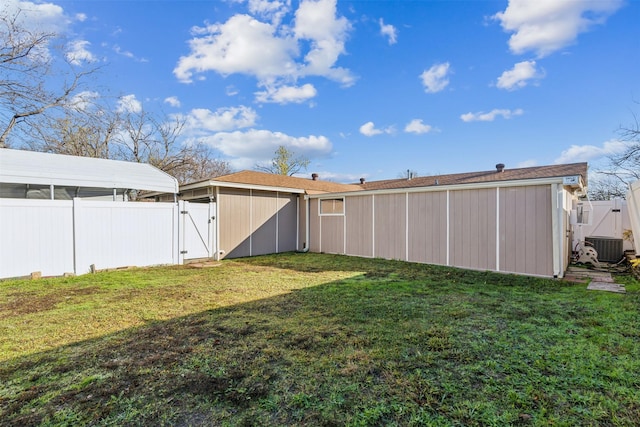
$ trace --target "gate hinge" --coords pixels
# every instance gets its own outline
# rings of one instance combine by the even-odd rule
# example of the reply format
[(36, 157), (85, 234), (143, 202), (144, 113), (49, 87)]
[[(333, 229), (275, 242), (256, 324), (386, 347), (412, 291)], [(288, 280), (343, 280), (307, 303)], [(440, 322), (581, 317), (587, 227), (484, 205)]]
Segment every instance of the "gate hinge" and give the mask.
[(184, 250), (180, 251), (180, 254), (186, 254), (189, 252), (187, 250)]
[(181, 214), (188, 214), (188, 211), (180, 211)]

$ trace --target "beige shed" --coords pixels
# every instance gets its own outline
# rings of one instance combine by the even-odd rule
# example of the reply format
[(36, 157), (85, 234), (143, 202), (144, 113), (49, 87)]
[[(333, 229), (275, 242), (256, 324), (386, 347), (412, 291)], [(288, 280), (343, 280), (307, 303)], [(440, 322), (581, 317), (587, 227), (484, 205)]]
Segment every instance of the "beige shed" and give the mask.
[(571, 254), (570, 215), (573, 201), (580, 195), (584, 195), (587, 176), (587, 163), (509, 169), (499, 163), (494, 170), (488, 171), (361, 183), (358, 193), (351, 192), (309, 195), (309, 207), (310, 251), (403, 260), (407, 261), (548, 277), (562, 277), (569, 263)]

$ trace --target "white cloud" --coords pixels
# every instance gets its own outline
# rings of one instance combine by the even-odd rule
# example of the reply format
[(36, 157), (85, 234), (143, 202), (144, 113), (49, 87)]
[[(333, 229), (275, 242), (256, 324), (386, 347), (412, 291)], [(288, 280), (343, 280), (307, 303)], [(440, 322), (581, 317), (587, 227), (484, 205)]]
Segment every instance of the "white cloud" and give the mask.
[(289, 2), (277, 2), (249, 1), (249, 11), (253, 14), (272, 17), (272, 22), (265, 22), (247, 14), (236, 14), (223, 23), (210, 24), (204, 27), (193, 27), (192, 32), (193, 37), (189, 42), (190, 52), (179, 60), (173, 72), (180, 82), (189, 83), (198, 78), (204, 78), (205, 72), (214, 71), (224, 76), (236, 73), (257, 77), (259, 86), (272, 87), (276, 92), (281, 85), (285, 90), (300, 78), (307, 76), (322, 76), (339, 82), (346, 86), (353, 84), (355, 79), (349, 70), (335, 66), (338, 59), (345, 51), (345, 44), (351, 25), (346, 18), (337, 16), (336, 0), (302, 0), (291, 22), (284, 24), (279, 22), (289, 7)]
[(8, 16), (16, 16), (16, 24), (37, 32), (51, 32), (61, 34), (65, 32), (70, 24), (71, 20), (68, 16), (66, 16), (62, 7), (53, 3), (12, 0), (5, 0), (1, 10)]
[(65, 54), (66, 57), (69, 62), (74, 65), (81, 65), (83, 62), (88, 63), (95, 62), (97, 59), (88, 49), (90, 42), (83, 40), (76, 40), (71, 42), (67, 46), (67, 50)]
[(397, 30), (393, 25), (389, 24), (385, 25), (382, 18), (381, 17), (379, 21), (380, 27), (380, 34), (388, 38), (388, 41), (389, 45), (394, 45), (397, 41)]
[(461, 115), (460, 117), (464, 122), (481, 121), (494, 121), (496, 117), (500, 116), (505, 119), (509, 119), (515, 116), (521, 115), (525, 112), (521, 109), (512, 110), (504, 109), (495, 109), (487, 113), (483, 112), (471, 113), (471, 112)]
[(601, 158), (611, 155), (618, 154), (622, 152), (628, 147), (628, 143), (617, 140), (610, 140), (603, 143), (600, 147), (592, 145), (571, 145), (569, 149), (564, 150), (554, 163), (559, 164), (579, 162), (584, 162)]
[(165, 98), (164, 103), (176, 108), (181, 106), (181, 103), (177, 96), (172, 96), (170, 97)]
[(283, 133), (264, 130), (251, 129), (246, 131), (220, 132), (210, 136), (199, 138), (199, 141), (207, 144), (231, 158), (230, 162), (233, 167), (239, 169), (249, 169), (258, 164), (267, 162), (272, 158), (275, 151), (279, 146), (284, 146), (299, 155), (305, 156), (310, 159), (327, 156), (332, 151), (332, 145), (328, 138), (321, 136), (294, 137)]
[(623, 4), (623, 0), (608, 0), (604, 1), (594, 0), (583, 1), (567, 0), (510, 0), (506, 9), (492, 17), (499, 21), (504, 30), (512, 34), (509, 40), (509, 46), (511, 51), (516, 54), (532, 51), (540, 57), (544, 57), (569, 45), (574, 43), (580, 33), (587, 31), (596, 24), (603, 24), (609, 16), (618, 10)]
[(249, 0), (248, 3), (249, 11), (254, 14), (270, 20), (276, 24), (280, 23), (283, 17), (290, 9), (290, 0), (285, 1), (255, 0)]
[(276, 33), (277, 28), (272, 24), (261, 22), (248, 15), (235, 15), (223, 24), (212, 24), (202, 28), (194, 28), (193, 32), (195, 36), (189, 43), (191, 51), (189, 55), (181, 57), (173, 73), (182, 82), (192, 82), (194, 74), (201, 74), (207, 71), (215, 71), (223, 75), (238, 73), (246, 74), (255, 76), (259, 79), (271, 79), (286, 75), (294, 75), (297, 67), (291, 57), (298, 51), (295, 41), (292, 37), (279, 37)]
[(68, 103), (68, 107), (75, 109), (77, 111), (84, 111), (88, 109), (100, 96), (99, 92), (91, 91), (83, 91), (78, 93), (71, 98)]
[(543, 78), (543, 74), (536, 69), (536, 61), (524, 61), (515, 64), (513, 69), (505, 71), (498, 79), (496, 85), (499, 89), (513, 90), (522, 88), (526, 86), (530, 80)]
[(432, 126), (424, 124), (421, 119), (414, 119), (406, 125), (404, 131), (408, 133), (422, 134), (431, 132), (434, 128)]
[(88, 16), (84, 13), (77, 13), (75, 16), (75, 18), (77, 21), (82, 22), (86, 21), (87, 17)]
[(347, 69), (334, 66), (340, 55), (345, 53), (345, 44), (351, 25), (345, 17), (337, 17), (336, 0), (303, 0), (295, 14), (295, 21), (294, 34), (298, 40), (308, 40), (311, 44), (311, 48), (305, 56), (305, 63), (300, 71), (300, 75), (314, 75), (323, 76), (337, 81), (346, 86), (353, 84), (354, 78)]
[(186, 115), (176, 115), (177, 118), (185, 121), (185, 133), (190, 136), (198, 136), (207, 135), (213, 132), (227, 131), (240, 129), (254, 126), (258, 117), (256, 112), (251, 108), (244, 106), (232, 107), (219, 108), (214, 112), (208, 109), (193, 109)]
[(372, 136), (380, 134), (384, 133), (383, 132), (382, 130), (376, 129), (374, 123), (370, 121), (362, 125), (359, 129), (360, 133), (366, 136)]
[(317, 91), (313, 85), (309, 84), (305, 84), (302, 86), (282, 86), (274, 88), (269, 86), (266, 91), (256, 92), (256, 101), (260, 102), (269, 103), (287, 104), (288, 103), (301, 103), (316, 96), (317, 95)]
[(126, 95), (119, 98), (117, 104), (116, 111), (123, 113), (138, 113), (142, 111), (142, 105), (140, 101), (135, 98), (137, 97), (133, 94), (129, 94), (131, 95)]
[(394, 127), (390, 126), (384, 129), (377, 129), (372, 121), (370, 121), (359, 127), (360, 133), (364, 135), (369, 137), (385, 133), (390, 134), (394, 132)]
[(429, 70), (425, 70), (420, 76), (421, 79), (427, 93), (435, 93), (443, 90), (449, 83), (448, 74), (449, 74), (450, 64), (448, 63), (434, 64)]

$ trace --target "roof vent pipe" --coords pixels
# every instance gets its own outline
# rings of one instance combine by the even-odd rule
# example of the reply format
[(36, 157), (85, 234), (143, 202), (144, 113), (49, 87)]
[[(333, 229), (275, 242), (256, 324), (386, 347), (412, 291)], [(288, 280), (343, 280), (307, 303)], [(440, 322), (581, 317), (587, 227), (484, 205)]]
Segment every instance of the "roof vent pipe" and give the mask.
[(360, 184), (364, 184), (365, 182), (365, 178), (363, 177), (361, 178), (360, 179)]
[(312, 180), (316, 181), (317, 180), (318, 180), (319, 175), (316, 173), (312, 173)]
[(498, 173), (499, 171), (499, 173), (504, 171), (505, 165), (506, 164), (500, 163), (499, 163), (495, 166)]

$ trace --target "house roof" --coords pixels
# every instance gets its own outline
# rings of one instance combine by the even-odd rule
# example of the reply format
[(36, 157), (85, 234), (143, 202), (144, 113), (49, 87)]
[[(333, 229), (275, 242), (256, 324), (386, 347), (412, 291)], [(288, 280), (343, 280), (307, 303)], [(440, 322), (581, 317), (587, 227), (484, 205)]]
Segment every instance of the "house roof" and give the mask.
[(317, 194), (337, 192), (343, 192), (358, 191), (362, 189), (360, 185), (350, 184), (343, 184), (325, 181), (294, 177), (254, 171), (243, 171), (222, 176), (216, 177), (210, 180), (186, 185), (181, 189), (199, 187), (203, 185), (215, 185), (222, 182), (227, 183), (240, 184), (252, 186), (263, 187), (303, 190), (309, 194)]
[(574, 176), (580, 176), (585, 186), (587, 181), (587, 163), (574, 163), (570, 164), (530, 167), (526, 168), (504, 169), (500, 172), (496, 170), (431, 176), (366, 182), (362, 184), (343, 184), (325, 181), (294, 177), (247, 170), (181, 186), (182, 191), (208, 186), (216, 186), (222, 184), (229, 186), (239, 185), (248, 188), (271, 190), (287, 190), (314, 195), (330, 193), (343, 193), (359, 191), (385, 190), (450, 185), (475, 184), (494, 182), (500, 182)]
[(178, 183), (175, 178), (160, 170), (148, 164), (56, 154), (0, 148), (0, 182), (4, 183), (67, 186), (87, 188), (130, 189), (154, 191), (174, 194), (178, 192)]
[(586, 186), (587, 180), (587, 163), (574, 163), (572, 164), (567, 164), (510, 169), (506, 168), (500, 172), (496, 169), (487, 171), (418, 177), (410, 179), (403, 178), (399, 179), (367, 182), (362, 185), (356, 185), (362, 190), (379, 190), (435, 186), (468, 184), (494, 182), (549, 178), (572, 176), (580, 176), (583, 182)]

